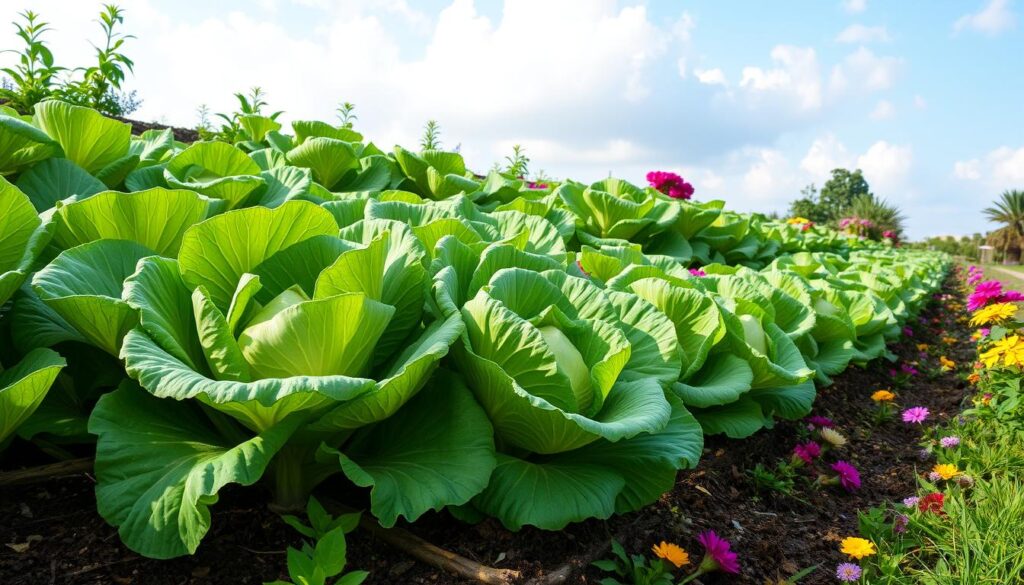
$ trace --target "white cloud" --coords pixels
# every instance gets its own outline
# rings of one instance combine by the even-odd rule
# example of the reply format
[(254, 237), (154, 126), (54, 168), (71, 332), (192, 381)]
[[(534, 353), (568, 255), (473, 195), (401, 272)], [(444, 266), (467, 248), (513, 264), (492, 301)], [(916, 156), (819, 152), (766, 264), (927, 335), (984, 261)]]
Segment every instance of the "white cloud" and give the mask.
[(800, 163), (800, 168), (809, 174), (813, 180), (820, 183), (825, 181), (833, 169), (846, 167), (850, 166), (852, 160), (845, 146), (839, 141), (835, 135), (830, 133), (824, 137), (815, 140)]
[(894, 117), (896, 112), (895, 107), (889, 100), (880, 100), (869, 115), (870, 118), (877, 121), (886, 120)]
[(749, 99), (756, 104), (764, 100), (781, 99), (787, 102), (795, 102), (800, 110), (818, 110), (822, 104), (822, 93), (821, 78), (815, 49), (808, 47), (799, 47), (788, 45), (778, 45), (772, 49), (770, 57), (778, 67), (769, 69), (751, 66), (743, 67), (741, 80), (739, 84)]
[(992, 36), (997, 35), (1016, 26), (1016, 17), (1011, 8), (1011, 0), (992, 0), (979, 12), (966, 14), (960, 17), (953, 25), (954, 33), (959, 33), (965, 30), (969, 30)]
[(780, 204), (787, 202), (798, 189), (798, 182), (787, 159), (780, 150), (765, 148), (750, 149), (743, 154), (753, 159), (747, 171), (743, 176), (742, 184), (746, 195), (752, 199), (761, 203)]
[(891, 39), (885, 26), (878, 26), (870, 27), (859, 24), (853, 24), (846, 28), (837, 35), (835, 41), (839, 43), (856, 43), (860, 44), (878, 42), (889, 42)]
[(684, 56), (677, 59), (677, 70), (680, 78), (685, 79), (687, 74), (687, 60)]
[(698, 68), (693, 71), (695, 76), (700, 83), (708, 85), (726, 85), (727, 83), (724, 73), (720, 68), (706, 69), (700, 69)]
[(672, 33), (679, 41), (688, 42), (691, 40), (692, 31), (696, 26), (696, 22), (692, 15), (687, 12), (683, 12), (679, 19), (675, 23), (672, 28)]
[(854, 52), (850, 54), (839, 64), (833, 67), (830, 83), (832, 91), (837, 93), (850, 92), (866, 92), (884, 90), (892, 87), (903, 66), (903, 59), (891, 56), (878, 56), (868, 48), (861, 46)]
[(843, 0), (842, 5), (845, 11), (852, 14), (864, 12), (867, 7), (867, 0)]
[(978, 159), (972, 159), (964, 161), (955, 161), (953, 175), (956, 178), (964, 180), (977, 180), (981, 178), (981, 161)]
[(920, 95), (915, 95), (913, 100), (913, 104), (915, 108), (919, 110), (923, 110), (927, 109), (928, 105), (927, 101)]
[(884, 140), (876, 141), (864, 154), (858, 156), (856, 166), (864, 171), (865, 179), (872, 185), (873, 191), (884, 197), (899, 197), (906, 188), (906, 183), (913, 160), (913, 154), (912, 149), (909, 145), (903, 146), (892, 144)]
[(970, 181), (978, 181), (994, 190), (1018, 188), (1024, 183), (1024, 146), (1016, 148), (1006, 146), (1002, 146), (991, 151), (982, 158), (976, 158), (954, 162), (953, 176), (958, 179)]

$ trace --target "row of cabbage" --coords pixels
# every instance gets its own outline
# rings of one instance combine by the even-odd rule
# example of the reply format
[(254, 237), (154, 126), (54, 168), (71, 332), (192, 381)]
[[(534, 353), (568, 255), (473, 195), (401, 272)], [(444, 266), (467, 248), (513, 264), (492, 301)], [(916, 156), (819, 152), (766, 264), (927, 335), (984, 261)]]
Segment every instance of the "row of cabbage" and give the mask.
[[(478, 182), (452, 153), (380, 153), (341, 128), (296, 122), (294, 138), (270, 129), (247, 144), (176, 144), (166, 132), (120, 139), (121, 125), (57, 101), (40, 105), (33, 123), (7, 116), (0, 165), (13, 182), (0, 178), (0, 361), (0, 446), (16, 433), (59, 455), (71, 444), (96, 438), (97, 503), (131, 549), (160, 559), (194, 552), (210, 525), (209, 507), (226, 484), (268, 484), (278, 506), (296, 508), (317, 485), (369, 487), (370, 512), (387, 526), (444, 507), (465, 521), (492, 515), (514, 530), (527, 524), (555, 530), (571, 522), (639, 509), (672, 488), (678, 470), (698, 463), (705, 433), (745, 437), (781, 418), (800, 418), (811, 408), (816, 382), (879, 356), (940, 283), (947, 261), (934, 255), (881, 248), (781, 254), (761, 257), (762, 243), (747, 245), (720, 206), (677, 202), (617, 180), (540, 189), (495, 175)], [(730, 262), (707, 264), (696, 274), (687, 268), (698, 255)], [(18, 143), (11, 135), (34, 139), (35, 147)]]

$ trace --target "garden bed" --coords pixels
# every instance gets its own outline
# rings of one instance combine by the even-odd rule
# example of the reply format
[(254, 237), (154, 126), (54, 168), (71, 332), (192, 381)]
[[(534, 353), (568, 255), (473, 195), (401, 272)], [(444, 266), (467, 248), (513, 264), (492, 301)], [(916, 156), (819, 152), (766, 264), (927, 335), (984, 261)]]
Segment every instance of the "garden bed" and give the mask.
[[(446, 514), (429, 514), (410, 529), (430, 542), (487, 565), (518, 570), (525, 580), (549, 574), (568, 563), (588, 567), (574, 572), (565, 583), (596, 583), (603, 575), (588, 563), (609, 555), (605, 547), (614, 536), (631, 552), (642, 552), (663, 539), (692, 547), (695, 533), (710, 528), (731, 540), (742, 564), (741, 577), (707, 575), (705, 583), (763, 583), (766, 579), (788, 576), (814, 564), (822, 566), (800, 583), (833, 583), (832, 569), (841, 558), (838, 543), (843, 536), (856, 533), (856, 511), (913, 494), (918, 458), (918, 430), (895, 419), (875, 426), (870, 392), (890, 386), (889, 362), (879, 361), (865, 369), (851, 368), (819, 393), (814, 413), (832, 418), (850, 441), (841, 454), (860, 469), (864, 487), (852, 495), (833, 490), (797, 489), (798, 499), (774, 493), (756, 494), (747, 472), (760, 462), (768, 466), (791, 453), (801, 422), (785, 422), (741, 441), (709, 437), (699, 468), (679, 474), (676, 490), (642, 511), (608, 520), (583, 522), (558, 533), (527, 529), (512, 534), (491, 519), (473, 527), (455, 521)], [(284, 576), (286, 546), (298, 544), (299, 536), (263, 505), (266, 498), (255, 489), (225, 489), (214, 507), (212, 529), (195, 556), (166, 561), (143, 558), (126, 549), (96, 511), (92, 477), (85, 473), (28, 486), (0, 488), (0, 514), (5, 520), (0, 539), (7, 545), (0, 553), (0, 582), (14, 584), (59, 584), (144, 583), (148, 584), (260, 583)], [(360, 530), (349, 536), (349, 566), (372, 572), (366, 583), (465, 583), (445, 572), (417, 562)], [(897, 394), (901, 406), (926, 405), (940, 422), (956, 416), (966, 388), (953, 371), (933, 379), (915, 378)], [(939, 344), (939, 336), (953, 336), (959, 341), (943, 353), (958, 363), (969, 363), (974, 358), (966, 329), (925, 332), (928, 325), (892, 348), (904, 361), (918, 359), (917, 343)], [(944, 313), (935, 303), (922, 314), (929, 323)], [(327, 486), (322, 491), (337, 499), (359, 504)]]

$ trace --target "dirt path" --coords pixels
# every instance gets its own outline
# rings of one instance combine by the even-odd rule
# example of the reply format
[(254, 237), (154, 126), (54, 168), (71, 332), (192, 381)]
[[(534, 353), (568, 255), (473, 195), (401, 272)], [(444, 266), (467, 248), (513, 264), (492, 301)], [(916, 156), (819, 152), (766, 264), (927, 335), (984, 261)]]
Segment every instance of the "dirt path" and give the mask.
[(1010, 278), (1014, 286), (1013, 288), (1020, 289), (1024, 288), (1024, 272), (1020, 272), (996, 266), (989, 266), (985, 269), (1000, 273), (1000, 275)]

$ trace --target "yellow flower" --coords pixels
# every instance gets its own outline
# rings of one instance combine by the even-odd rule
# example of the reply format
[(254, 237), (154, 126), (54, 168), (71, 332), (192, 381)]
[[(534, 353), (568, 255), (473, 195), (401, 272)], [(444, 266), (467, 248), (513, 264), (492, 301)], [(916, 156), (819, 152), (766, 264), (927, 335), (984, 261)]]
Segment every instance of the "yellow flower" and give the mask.
[(996, 303), (985, 307), (976, 312), (971, 319), (971, 325), (977, 326), (1004, 321), (1014, 316), (1018, 309), (1016, 305), (1012, 303)]
[(1024, 339), (1017, 335), (1012, 335), (996, 342), (991, 348), (984, 352), (979, 356), (981, 360), (987, 368), (992, 368), (998, 365), (1002, 361), (1003, 365), (1010, 366), (1024, 366)]
[(941, 365), (941, 370), (945, 372), (950, 371), (954, 369), (956, 365), (952, 360), (950, 360), (945, 356), (940, 356), (939, 360)]
[(918, 351), (922, 352), (927, 351), (930, 347), (930, 345), (926, 343), (918, 343), (917, 346)]
[(807, 224), (812, 222), (809, 219), (797, 216), (792, 218), (787, 219), (786, 223), (792, 225)]
[(942, 338), (942, 342), (948, 345), (950, 345), (955, 344), (958, 340), (954, 337), (949, 337), (947, 336)]
[(944, 480), (948, 480), (955, 477), (960, 474), (960, 473), (956, 466), (951, 464), (938, 464), (934, 466), (932, 471), (939, 475)]
[(652, 547), (654, 554), (663, 559), (667, 560), (678, 568), (688, 564), (690, 562), (688, 553), (676, 544), (663, 541), (661, 543)]
[(819, 432), (821, 438), (825, 441), (836, 447), (842, 447), (847, 443), (847, 439), (840, 433), (830, 428), (822, 428)]
[(841, 542), (840, 552), (849, 555), (851, 558), (859, 560), (865, 557), (874, 555), (876, 551), (873, 543), (865, 539), (857, 537), (846, 537)]
[(882, 389), (884, 390), (878, 390), (871, 395), (871, 399), (876, 402), (886, 402), (894, 400), (895, 394), (888, 390)]

